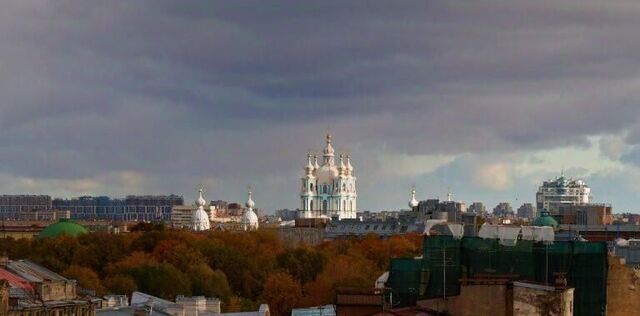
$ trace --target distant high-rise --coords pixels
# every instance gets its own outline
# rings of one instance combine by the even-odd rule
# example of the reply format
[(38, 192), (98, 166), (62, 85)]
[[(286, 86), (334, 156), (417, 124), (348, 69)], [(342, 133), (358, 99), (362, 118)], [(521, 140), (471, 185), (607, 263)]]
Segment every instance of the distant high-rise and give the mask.
[(97, 219), (112, 220), (135, 221), (169, 221), (171, 218), (171, 214), (173, 206), (183, 205), (184, 201), (182, 196), (172, 195), (155, 195), (135, 196), (131, 195), (123, 199), (115, 199), (105, 196), (94, 197), (90, 196), (86, 196), (70, 199), (55, 199), (51, 202), (54, 210), (69, 210), (72, 219), (77, 219), (92, 220)]
[(473, 213), (481, 215), (482, 214), (486, 214), (486, 208), (482, 202), (474, 202), (468, 207), (467, 211)]
[(356, 178), (353, 173), (353, 169), (349, 155), (340, 155), (339, 165), (335, 160), (335, 151), (333, 147), (331, 134), (327, 134), (326, 139), (326, 146), (323, 151), (322, 165), (318, 164), (317, 158), (309, 154), (307, 157), (307, 164), (305, 167), (305, 174), (302, 178), (301, 195), (300, 193), (301, 201), (300, 218), (313, 218), (338, 216), (340, 218), (356, 218), (357, 200)]
[(513, 216), (514, 214), (512, 206), (509, 203), (505, 202), (500, 202), (493, 210), (493, 214), (498, 217), (502, 217)]
[(591, 201), (591, 193), (590, 188), (586, 185), (584, 181), (569, 178), (565, 178), (564, 174), (554, 180), (544, 181), (540, 187), (536, 195), (536, 204), (538, 211), (544, 210), (557, 215), (560, 205), (576, 205), (589, 204)]
[(524, 203), (518, 208), (517, 213), (517, 217), (522, 218), (533, 219), (537, 217), (536, 210), (536, 208), (530, 203)]
[(52, 211), (52, 198), (47, 195), (0, 195), (0, 217), (4, 219), (20, 219), (24, 217), (24, 215), (33, 211)]

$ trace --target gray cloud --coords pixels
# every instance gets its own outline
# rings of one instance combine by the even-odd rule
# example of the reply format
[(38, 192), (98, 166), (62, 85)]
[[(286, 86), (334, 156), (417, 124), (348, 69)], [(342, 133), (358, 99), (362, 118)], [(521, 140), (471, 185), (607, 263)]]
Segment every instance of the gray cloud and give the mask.
[[(379, 195), (380, 185), (402, 187), (408, 179), (401, 177), (387, 180), (376, 178), (379, 160), (371, 155), (400, 154), (480, 155), (573, 146), (589, 147), (588, 136), (621, 134), (638, 124), (638, 58), (637, 18), (640, 8), (632, 1), (609, 1), (605, 7), (597, 1), (477, 1), (466, 3), (431, 1), (390, 5), (382, 1), (352, 2), (324, 1), (316, 4), (288, 1), (266, 4), (261, 1), (129, 1), (117, 3), (76, 1), (17, 1), (4, 2), (0, 22), (0, 173), (18, 177), (64, 181), (100, 179), (117, 187), (119, 171), (144, 174), (145, 184), (130, 188), (148, 192), (174, 192), (190, 194), (194, 183), (210, 181), (220, 197), (241, 199), (245, 185), (253, 182), (268, 208), (295, 207), (299, 172), (307, 149), (322, 147), (322, 135), (328, 126), (335, 132), (337, 145), (353, 153), (362, 183), (363, 208), (391, 208), (400, 197)], [(74, 193), (73, 185), (66, 191), (39, 186), (33, 190)], [(495, 198), (495, 192), (480, 192), (478, 197)], [(118, 193), (107, 184), (93, 188)], [(20, 189), (6, 185), (7, 191)]]

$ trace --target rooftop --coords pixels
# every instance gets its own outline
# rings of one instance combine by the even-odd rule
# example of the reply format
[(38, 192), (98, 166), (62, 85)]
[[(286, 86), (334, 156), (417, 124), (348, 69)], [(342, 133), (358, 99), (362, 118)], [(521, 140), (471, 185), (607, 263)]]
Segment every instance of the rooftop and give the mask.
[(46, 280), (51, 281), (55, 281), (70, 282), (72, 281), (60, 275), (37, 264), (27, 259), (20, 260), (14, 260), (8, 262), (6, 268), (12, 272), (29, 281), (38, 283), (42, 282)]

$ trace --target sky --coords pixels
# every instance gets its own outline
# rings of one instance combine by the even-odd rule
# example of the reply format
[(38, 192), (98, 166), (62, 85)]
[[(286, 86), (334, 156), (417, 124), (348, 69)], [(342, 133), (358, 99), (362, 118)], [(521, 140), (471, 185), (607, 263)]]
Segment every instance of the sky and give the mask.
[(308, 151), (322, 150), (325, 132), (330, 128), (337, 151), (351, 154), (358, 182), (359, 207), (364, 210), (390, 210), (406, 208), (410, 187), (416, 185), (419, 199), (445, 197), (449, 189), (457, 200), (468, 202), (481, 201), (491, 209), (502, 200), (517, 205), (535, 200), (535, 192), (542, 181), (561, 174), (584, 179), (591, 186), (595, 202), (612, 203), (615, 212), (639, 212), (640, 170), (640, 5), (636, 0), (442, 1), (135, 1), (3, 0), (0, 12), (0, 194), (48, 194), (58, 198), (83, 195), (180, 194), (189, 202), (196, 197), (196, 186), (204, 184), (206, 198), (245, 201), (247, 186), (252, 185), (257, 207), (269, 210), (299, 207), (299, 184)]

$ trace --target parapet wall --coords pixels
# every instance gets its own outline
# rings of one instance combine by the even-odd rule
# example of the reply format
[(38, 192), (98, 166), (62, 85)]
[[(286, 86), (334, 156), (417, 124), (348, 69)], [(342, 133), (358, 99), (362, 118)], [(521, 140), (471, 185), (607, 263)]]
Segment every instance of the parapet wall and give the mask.
[(607, 316), (619, 316), (636, 315), (640, 313), (640, 269), (635, 269), (631, 267), (624, 265), (624, 259), (609, 255), (609, 261), (607, 287)]

